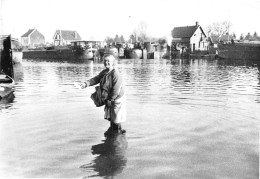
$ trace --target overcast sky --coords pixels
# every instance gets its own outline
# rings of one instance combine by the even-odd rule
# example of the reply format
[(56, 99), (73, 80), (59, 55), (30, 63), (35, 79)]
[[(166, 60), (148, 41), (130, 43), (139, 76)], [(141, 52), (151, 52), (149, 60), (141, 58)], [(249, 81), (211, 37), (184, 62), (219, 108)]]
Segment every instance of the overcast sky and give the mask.
[(256, 31), (260, 36), (260, 25), (259, 21), (260, 13), (260, 0), (167, 0), (0, 0), (0, 22), (1, 28), (0, 34), (12, 34), (12, 37), (19, 38), (30, 29), (35, 28), (39, 30), (45, 37), (46, 41), (51, 42), (55, 31), (59, 29), (64, 30), (76, 30), (84, 40), (103, 40), (107, 36), (114, 37), (115, 34), (122, 35), (128, 39), (129, 36), (141, 21), (147, 23), (147, 34), (154, 37), (169, 37), (171, 31), (174, 27), (181, 26), (194, 25), (197, 20), (204, 30), (208, 25), (214, 22), (229, 21), (233, 24), (231, 28), (231, 32), (235, 32), (238, 37), (242, 33), (247, 34), (249, 31), (252, 35)]

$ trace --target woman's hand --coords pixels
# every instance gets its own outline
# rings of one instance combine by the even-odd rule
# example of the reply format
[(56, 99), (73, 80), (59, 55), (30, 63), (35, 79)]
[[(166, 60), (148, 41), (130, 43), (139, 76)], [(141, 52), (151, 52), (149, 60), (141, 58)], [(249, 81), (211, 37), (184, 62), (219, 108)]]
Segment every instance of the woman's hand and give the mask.
[(79, 82), (79, 86), (82, 88), (80, 89), (83, 89), (87, 87), (87, 84), (84, 82), (80, 83)]

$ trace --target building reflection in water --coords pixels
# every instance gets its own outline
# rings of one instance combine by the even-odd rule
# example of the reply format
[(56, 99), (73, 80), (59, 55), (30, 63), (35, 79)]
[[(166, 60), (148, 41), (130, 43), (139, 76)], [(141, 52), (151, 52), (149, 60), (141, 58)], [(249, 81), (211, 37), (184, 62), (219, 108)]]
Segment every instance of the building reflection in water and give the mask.
[(87, 171), (93, 171), (97, 173), (96, 175), (92, 176), (87, 176), (90, 177), (100, 176), (106, 178), (115, 176), (121, 173), (125, 167), (127, 162), (127, 159), (125, 155), (128, 144), (127, 142), (126, 135), (124, 134), (112, 134), (114, 135), (107, 136), (105, 140), (104, 139), (102, 143), (95, 145), (92, 146), (92, 154), (95, 155), (99, 155), (89, 164), (87, 164), (80, 167), (81, 168)]
[(3, 109), (7, 109), (11, 107), (12, 107), (12, 104), (13, 106), (15, 96), (14, 95), (12, 91), (9, 95), (1, 99), (0, 100), (0, 111)]

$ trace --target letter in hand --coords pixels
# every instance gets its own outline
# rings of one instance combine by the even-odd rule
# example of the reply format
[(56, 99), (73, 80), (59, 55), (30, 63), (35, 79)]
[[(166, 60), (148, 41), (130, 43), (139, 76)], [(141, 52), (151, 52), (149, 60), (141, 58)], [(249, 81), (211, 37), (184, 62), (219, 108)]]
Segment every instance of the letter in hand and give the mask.
[(74, 83), (74, 86), (77, 88), (82, 89), (86, 88), (86, 83), (82, 82), (83, 83), (76, 83), (78, 82)]
[(83, 83), (80, 83), (81, 89), (83, 89), (87, 87), (86, 83), (85, 82), (81, 82)]

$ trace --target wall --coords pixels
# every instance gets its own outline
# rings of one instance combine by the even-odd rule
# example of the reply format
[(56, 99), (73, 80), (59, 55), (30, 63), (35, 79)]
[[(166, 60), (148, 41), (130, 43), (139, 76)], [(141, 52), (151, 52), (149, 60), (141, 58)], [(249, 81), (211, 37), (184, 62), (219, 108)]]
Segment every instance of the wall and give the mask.
[[(206, 38), (203, 34), (200, 28), (198, 28), (195, 32), (193, 36), (191, 38), (190, 42), (191, 46), (191, 50), (193, 50), (193, 44), (195, 44), (195, 50), (198, 50), (203, 51), (207, 50), (208, 44), (206, 40)], [(200, 42), (201, 37), (202, 37), (202, 41)], [(203, 44), (204, 42), (204, 46)]]
[(27, 37), (22, 37), (21, 39), (21, 43), (24, 47), (25, 46), (29, 45), (29, 38)]

